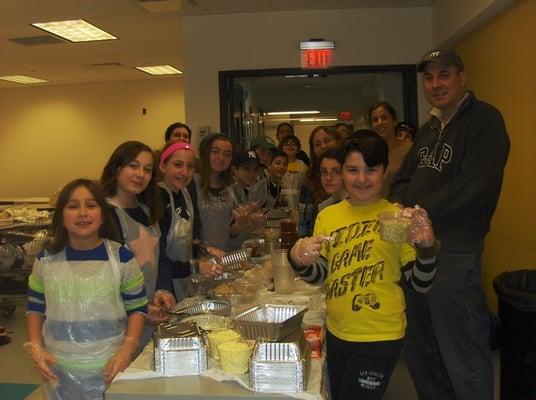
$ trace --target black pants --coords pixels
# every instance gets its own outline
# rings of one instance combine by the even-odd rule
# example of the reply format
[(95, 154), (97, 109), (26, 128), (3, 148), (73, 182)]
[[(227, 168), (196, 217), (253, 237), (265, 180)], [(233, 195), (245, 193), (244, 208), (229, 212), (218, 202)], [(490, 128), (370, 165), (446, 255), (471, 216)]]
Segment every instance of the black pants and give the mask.
[(327, 331), (327, 358), (332, 400), (339, 400), (351, 399), (368, 400), (382, 399), (388, 384), (391, 375), (399, 357), (404, 339), (397, 340), (376, 342), (350, 342), (339, 339)]

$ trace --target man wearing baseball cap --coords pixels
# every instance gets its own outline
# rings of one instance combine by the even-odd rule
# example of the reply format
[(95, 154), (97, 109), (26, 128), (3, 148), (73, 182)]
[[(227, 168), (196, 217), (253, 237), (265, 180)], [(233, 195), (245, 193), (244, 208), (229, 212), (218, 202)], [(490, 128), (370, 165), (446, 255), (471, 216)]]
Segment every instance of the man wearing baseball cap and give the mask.
[(408, 206), (418, 205), (427, 210), (440, 243), (437, 259), (437, 275), (432, 290), (426, 295), (420, 295), (405, 285), (408, 324), (405, 347), (409, 368), (420, 399), (432, 399), (493, 400), (493, 371), (490, 346), (491, 322), (481, 284), (481, 259), (484, 242), (499, 196), (510, 144), (502, 114), (494, 107), (477, 99), (473, 93), (466, 90), (466, 73), (462, 59), (453, 50), (433, 49), (425, 54), (417, 69), (422, 75), (423, 88), (426, 99), (432, 106), (429, 119), (417, 132), (413, 146), (396, 176), (390, 191), (390, 200)]

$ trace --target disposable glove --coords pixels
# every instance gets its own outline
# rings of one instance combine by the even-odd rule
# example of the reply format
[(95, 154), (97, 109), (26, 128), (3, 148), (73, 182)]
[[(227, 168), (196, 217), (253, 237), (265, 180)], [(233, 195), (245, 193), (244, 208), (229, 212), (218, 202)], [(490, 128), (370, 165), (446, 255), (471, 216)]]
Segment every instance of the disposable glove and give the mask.
[(330, 239), (327, 237), (307, 237), (298, 240), (292, 248), (290, 252), (290, 256), (293, 261), (297, 264), (302, 265), (308, 265), (312, 264), (318, 260), (322, 248), (322, 244)]
[(432, 228), (432, 224), (425, 209), (421, 208), (417, 205), (412, 209), (405, 209), (403, 212), (404, 215), (411, 215), (411, 222), (408, 231), (408, 241), (409, 241), (419, 248), (429, 248), (434, 246), (435, 242), (435, 236)]
[(57, 362), (56, 358), (51, 354), (44, 349), (39, 343), (33, 342), (26, 342), (23, 346), (25, 350), (32, 360), (36, 368), (39, 373), (45, 380), (50, 382), (54, 385), (58, 384), (58, 379), (57, 375), (53, 372), (50, 366), (56, 364)]
[(217, 263), (214, 259), (208, 260), (201, 259), (200, 261), (199, 259), (199, 272), (203, 275), (210, 278), (215, 278), (220, 276), (223, 272), (223, 266)]
[(139, 344), (138, 340), (128, 336), (124, 338), (124, 341), (121, 347), (108, 361), (106, 365), (104, 370), (104, 374), (105, 382), (107, 386), (111, 383), (114, 377), (120, 372), (124, 371), (128, 366), (130, 364)]

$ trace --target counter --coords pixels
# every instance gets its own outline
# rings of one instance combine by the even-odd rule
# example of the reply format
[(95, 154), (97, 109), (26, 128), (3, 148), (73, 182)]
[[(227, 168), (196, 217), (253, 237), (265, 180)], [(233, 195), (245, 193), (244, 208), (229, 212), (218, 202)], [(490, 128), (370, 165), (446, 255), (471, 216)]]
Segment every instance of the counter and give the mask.
[[(176, 399), (213, 399), (217, 400), (248, 399), (290, 399), (298, 397), (303, 399), (312, 400), (323, 399), (324, 387), (323, 383), (324, 379), (323, 358), (311, 360), (307, 392), (283, 394), (271, 393), (256, 393), (243, 386), (248, 384), (246, 375), (234, 377), (242, 383), (222, 378), (218, 366), (214, 365), (214, 361), (209, 360), (209, 369), (201, 376), (151, 377), (151, 374), (155, 374), (150, 367), (153, 354), (152, 344), (149, 344), (146, 348), (125, 372), (125, 376), (115, 380), (106, 392), (105, 400), (137, 400), (146, 399), (153, 400)], [(264, 302), (268, 299), (281, 303), (309, 300), (309, 307), (317, 310), (310, 312), (313, 321), (318, 322), (318, 318), (314, 314), (321, 313), (320, 306), (326, 304), (320, 300), (320, 288), (314, 288), (297, 278), (296, 291), (291, 295), (279, 295), (264, 290), (259, 293), (259, 302)], [(138, 379), (143, 375), (147, 379)]]

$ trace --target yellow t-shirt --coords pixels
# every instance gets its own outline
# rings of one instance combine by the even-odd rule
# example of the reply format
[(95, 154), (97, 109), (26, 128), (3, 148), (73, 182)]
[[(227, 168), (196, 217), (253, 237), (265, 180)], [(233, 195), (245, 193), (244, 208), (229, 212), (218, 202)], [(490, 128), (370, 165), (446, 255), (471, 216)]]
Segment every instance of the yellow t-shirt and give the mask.
[(315, 224), (314, 236), (331, 236), (332, 240), (324, 245), (322, 255), (327, 259), (328, 267), (325, 288), (327, 303), (327, 327), (332, 334), (346, 341), (359, 342), (394, 340), (404, 337), (406, 325), (404, 295), (399, 283), (401, 276), (400, 268), (415, 259), (415, 250), (408, 244), (395, 244), (384, 242), (379, 235), (379, 222), (377, 216), (380, 212), (396, 210), (396, 206), (383, 199), (365, 206), (352, 206), (347, 199), (324, 209), (318, 214)]
[(294, 160), (296, 161), (290, 162), (288, 164), (287, 171), (290, 172), (296, 173), (305, 174), (307, 173), (308, 169), (307, 165), (301, 160), (299, 159)]

